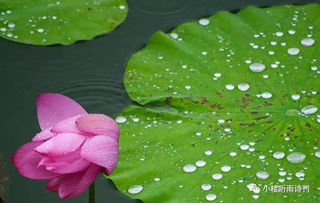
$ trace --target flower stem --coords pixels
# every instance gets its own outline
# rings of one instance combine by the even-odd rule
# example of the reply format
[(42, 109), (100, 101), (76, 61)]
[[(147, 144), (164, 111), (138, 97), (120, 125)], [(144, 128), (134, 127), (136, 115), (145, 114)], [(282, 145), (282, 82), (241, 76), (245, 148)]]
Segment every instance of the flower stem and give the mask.
[(89, 203), (95, 203), (95, 183), (93, 182), (91, 186), (89, 188)]

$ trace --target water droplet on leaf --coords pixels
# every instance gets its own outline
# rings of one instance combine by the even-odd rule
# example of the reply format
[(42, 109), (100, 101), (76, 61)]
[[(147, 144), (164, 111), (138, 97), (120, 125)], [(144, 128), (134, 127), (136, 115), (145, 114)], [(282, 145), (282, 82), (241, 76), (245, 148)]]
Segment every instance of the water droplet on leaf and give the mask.
[(143, 186), (141, 185), (134, 185), (130, 187), (129, 186), (128, 192), (131, 194), (136, 194), (140, 193), (143, 189)]
[(300, 152), (292, 152), (294, 153), (290, 153), (287, 157), (287, 160), (291, 163), (300, 163), (304, 161), (306, 157), (306, 155)]
[(192, 172), (196, 171), (196, 166), (192, 164), (188, 164), (184, 166), (183, 169), (184, 171), (188, 173), (192, 173)]

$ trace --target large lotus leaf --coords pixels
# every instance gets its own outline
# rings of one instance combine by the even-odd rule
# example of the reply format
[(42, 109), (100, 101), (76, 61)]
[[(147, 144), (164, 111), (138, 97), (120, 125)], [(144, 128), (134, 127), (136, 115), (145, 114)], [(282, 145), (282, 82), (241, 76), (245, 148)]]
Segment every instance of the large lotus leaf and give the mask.
[(36, 45), (67, 44), (71, 44), (78, 40), (86, 40), (91, 39), (98, 35), (112, 31), (117, 26), (124, 20), (127, 14), (127, 4), (125, 0), (0, 0), (0, 36), (7, 39), (17, 42)]
[(213, 16), (181, 25), (168, 34), (160, 32), (155, 33), (145, 48), (133, 56), (128, 63), (125, 76), (125, 85), (130, 97), (141, 105), (128, 107), (116, 120), (121, 123), (120, 154), (119, 162), (116, 170), (111, 176), (118, 189), (133, 198), (152, 203), (162, 202), (204, 202), (208, 201), (229, 202), (320, 202), (320, 151), (319, 147), (320, 125), (320, 115), (318, 110), (320, 99), (320, 77), (319, 54), (320, 26), (320, 5), (308, 5), (306, 6), (281, 6), (261, 9), (250, 6), (236, 14), (220, 12)]

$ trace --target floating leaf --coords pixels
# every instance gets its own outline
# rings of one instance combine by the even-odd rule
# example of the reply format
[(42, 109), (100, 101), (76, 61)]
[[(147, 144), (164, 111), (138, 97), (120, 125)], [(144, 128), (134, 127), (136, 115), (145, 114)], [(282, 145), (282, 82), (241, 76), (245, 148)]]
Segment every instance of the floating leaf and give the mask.
[(124, 20), (127, 14), (127, 4), (125, 0), (40, 0), (36, 1), (32, 0), (0, 0), (0, 36), (13, 41), (22, 43), (38, 45), (69, 44), (79, 40), (88, 40), (93, 38), (98, 35), (112, 31), (116, 27)]
[(229, 202), (251, 202), (255, 199), (265, 202), (320, 202), (320, 151), (319, 147), (320, 123), (319, 103), (320, 99), (320, 68), (319, 63), (320, 5), (308, 5), (306, 6), (283, 6), (260, 9), (251, 6), (236, 14), (220, 12), (211, 17), (184, 24), (175, 29), (169, 35), (159, 32), (155, 33), (146, 47), (131, 58), (126, 70), (125, 85), (130, 97), (142, 106), (129, 106), (116, 120), (121, 124), (120, 157), (117, 169), (111, 176), (119, 190), (137, 199), (152, 203), (173, 202), (204, 202), (208, 201)]

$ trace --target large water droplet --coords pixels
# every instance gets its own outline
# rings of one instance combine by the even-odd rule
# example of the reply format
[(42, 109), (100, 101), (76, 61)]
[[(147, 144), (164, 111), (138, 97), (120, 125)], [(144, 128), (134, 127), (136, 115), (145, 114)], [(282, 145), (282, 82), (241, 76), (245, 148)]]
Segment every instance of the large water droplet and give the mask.
[(210, 21), (207, 19), (203, 19), (205, 18), (199, 20), (199, 24), (203, 26), (206, 26), (210, 24)]
[(259, 157), (257, 157), (261, 160), (264, 160), (265, 159), (265, 155), (259, 155)]
[(307, 114), (312, 114), (317, 112), (318, 110), (318, 108), (312, 105), (308, 105), (308, 106), (303, 107), (301, 110), (302, 113)]
[(196, 166), (192, 164), (188, 164), (184, 166), (183, 169), (184, 171), (188, 173), (192, 173), (192, 172), (196, 171)]
[(291, 163), (300, 163), (304, 161), (306, 157), (306, 155), (300, 152), (292, 152), (294, 153), (290, 153), (287, 157), (287, 160)]
[(288, 173), (285, 171), (280, 171), (279, 174), (280, 176), (284, 176)]
[(289, 30), (288, 33), (292, 35), (293, 35), (297, 32), (294, 30)]
[(228, 165), (225, 165), (221, 167), (221, 171), (225, 172), (229, 172), (231, 169), (232, 168)]
[(227, 90), (233, 90), (234, 89), (234, 85), (230, 84), (228, 84), (225, 86)]
[(250, 85), (246, 83), (242, 83), (238, 85), (238, 89), (241, 91), (247, 91), (250, 87)]
[(300, 99), (300, 95), (298, 94), (293, 94), (292, 96), (291, 94), (291, 99), (295, 101), (299, 100)]
[(43, 33), (44, 31), (44, 29), (40, 28), (36, 30), (38, 31), (36, 32)]
[(132, 185), (134, 186), (130, 186), (128, 190), (129, 193), (132, 194), (137, 194), (139, 193), (143, 190), (143, 186), (141, 185)]
[(115, 117), (117, 118), (115, 119), (117, 123), (121, 123), (119, 124), (124, 123), (126, 122), (126, 118), (122, 116), (117, 116), (119, 117)]
[(211, 184), (202, 184), (201, 187), (202, 190), (207, 191), (211, 189), (212, 188)]
[(249, 149), (249, 145), (245, 144), (241, 144), (243, 145), (240, 145), (240, 149), (243, 150), (248, 150)]
[(301, 40), (301, 44), (304, 46), (312, 46), (315, 42), (315, 40), (311, 38), (305, 38)]
[(206, 162), (202, 160), (200, 160), (196, 162), (196, 166), (200, 167), (204, 167), (206, 164)]
[(320, 158), (320, 151), (318, 151), (315, 153), (315, 157)]
[(268, 99), (272, 97), (272, 94), (269, 92), (265, 92), (261, 94), (262, 98)]
[(154, 181), (158, 182), (159, 180), (160, 182), (160, 178), (156, 178), (158, 177), (154, 178)]
[(277, 32), (274, 34), (278, 37), (281, 37), (285, 34), (282, 32)]
[(223, 178), (223, 175), (219, 173), (214, 174), (212, 175), (212, 179), (217, 180), (219, 180)]
[(249, 69), (253, 72), (261, 72), (265, 70), (265, 65), (260, 63), (252, 63), (251, 65), (250, 63)]
[(295, 55), (299, 54), (300, 50), (297, 48), (289, 48), (287, 51), (289, 55)]
[(218, 197), (214, 194), (207, 194), (206, 196), (206, 200), (211, 201), (213, 201)]
[(257, 178), (264, 180), (269, 178), (269, 173), (265, 171), (258, 171), (256, 174)]
[(14, 28), (15, 26), (15, 24), (13, 23), (9, 23), (8, 26), (10, 28)]
[(231, 152), (228, 154), (232, 157), (233, 157), (237, 155), (237, 152)]
[(279, 152), (275, 152), (274, 151), (273, 156), (275, 159), (280, 159), (284, 158), (285, 154), (284, 152), (278, 151)]

